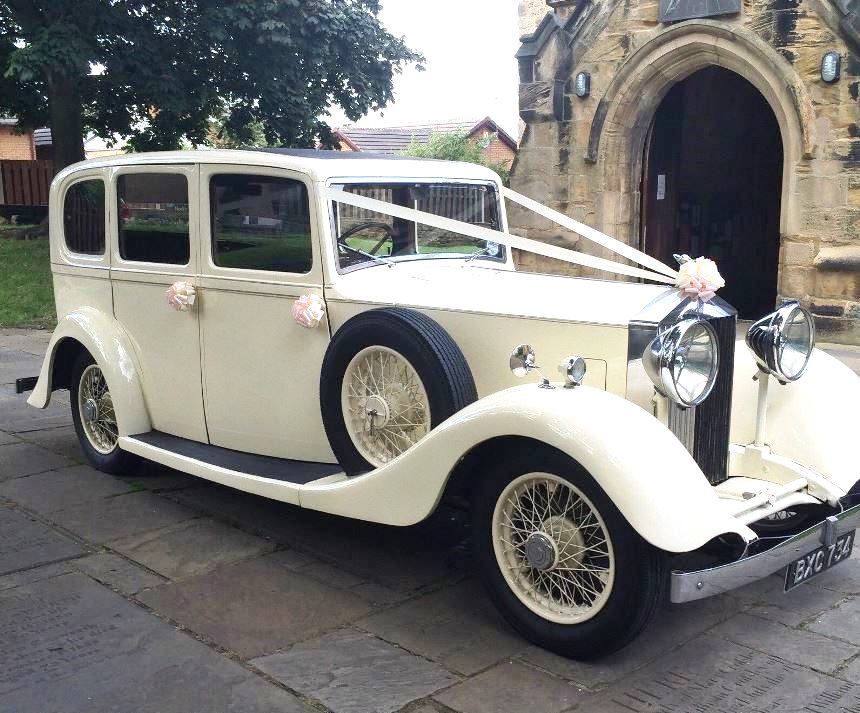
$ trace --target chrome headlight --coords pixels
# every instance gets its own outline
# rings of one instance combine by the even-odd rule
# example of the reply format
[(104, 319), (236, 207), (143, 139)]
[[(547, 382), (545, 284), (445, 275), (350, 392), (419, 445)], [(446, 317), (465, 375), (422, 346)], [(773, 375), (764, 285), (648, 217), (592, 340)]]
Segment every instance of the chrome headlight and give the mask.
[(646, 349), (643, 355), (643, 366), (660, 393), (686, 407), (698, 405), (709, 395), (715, 383), (719, 365), (719, 353), (716, 333), (709, 323), (696, 317), (688, 317), (659, 333)]
[(746, 342), (761, 369), (771, 374), (782, 382), (794, 381), (801, 377), (807, 368), (815, 343), (815, 331), (813, 318), (810, 313), (796, 302), (788, 302), (773, 313), (754, 323), (746, 335)]
[(563, 375), (565, 382), (565, 387), (572, 387), (581, 385), (585, 377), (587, 370), (587, 365), (585, 359), (577, 355), (573, 355), (565, 358), (559, 365), (558, 370)]

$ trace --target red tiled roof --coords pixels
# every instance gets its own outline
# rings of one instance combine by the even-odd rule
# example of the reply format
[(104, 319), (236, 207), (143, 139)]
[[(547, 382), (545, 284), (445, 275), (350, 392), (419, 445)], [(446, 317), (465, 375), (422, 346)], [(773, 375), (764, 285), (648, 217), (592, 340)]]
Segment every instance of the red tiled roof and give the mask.
[(427, 144), (434, 133), (463, 133), (471, 135), (483, 129), (498, 134), (499, 139), (513, 148), (517, 148), (516, 141), (488, 116), (478, 121), (452, 122), (381, 128), (369, 127), (342, 127), (335, 131), (336, 136), (354, 150), (386, 154), (400, 153), (405, 150), (413, 143)]

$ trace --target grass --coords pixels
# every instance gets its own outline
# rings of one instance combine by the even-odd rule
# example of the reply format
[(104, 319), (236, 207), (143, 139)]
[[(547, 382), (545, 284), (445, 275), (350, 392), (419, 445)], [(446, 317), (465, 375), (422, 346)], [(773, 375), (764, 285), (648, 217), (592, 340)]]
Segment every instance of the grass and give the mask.
[(310, 266), (311, 254), (311, 236), (296, 234), (268, 234), (250, 235), (246, 233), (225, 231), (218, 235), (219, 252), (215, 261), (217, 265), (224, 267), (292, 272), (307, 272)]
[(52, 327), (56, 322), (54, 298), (50, 265), (49, 244), (47, 239), (26, 240), (22, 241), (0, 239), (0, 327)]
[(29, 223), (19, 224), (8, 223), (0, 225), (0, 234), (1, 236), (3, 231), (7, 231), (11, 232), (26, 229), (36, 228), (38, 226)]

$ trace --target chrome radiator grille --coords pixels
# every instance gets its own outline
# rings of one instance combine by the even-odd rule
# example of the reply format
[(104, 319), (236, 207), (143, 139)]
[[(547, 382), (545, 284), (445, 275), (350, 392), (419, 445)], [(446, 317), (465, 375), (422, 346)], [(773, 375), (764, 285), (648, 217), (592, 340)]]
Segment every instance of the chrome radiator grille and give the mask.
[[(667, 292), (651, 303), (630, 322), (628, 348), (628, 398), (647, 408), (653, 391), (653, 385), (644, 372), (641, 357), (649, 342), (662, 330), (693, 312), (707, 320), (716, 332), (719, 346), (719, 369), (715, 385), (710, 395), (697, 407), (684, 409), (670, 401), (667, 425), (683, 445), (688, 449), (703, 472), (712, 484), (718, 484), (728, 477), (731, 408), (737, 316), (735, 309), (718, 297), (706, 303), (697, 305), (679, 297), (677, 292)], [(637, 385), (646, 384), (647, 392)]]
[[(693, 420), (691, 429), (689, 424), (683, 424), (681, 432), (674, 431), (670, 417), (670, 427), (691, 452), (699, 466), (712, 484), (717, 484), (728, 478), (728, 466), (732, 393), (734, 366), (734, 351), (736, 335), (736, 315), (721, 317), (713, 317), (707, 320), (715, 330), (719, 341), (719, 370), (715, 386), (705, 401), (693, 409), (686, 409), (690, 414), (678, 421)], [(682, 437), (687, 430), (692, 430), (692, 445)]]

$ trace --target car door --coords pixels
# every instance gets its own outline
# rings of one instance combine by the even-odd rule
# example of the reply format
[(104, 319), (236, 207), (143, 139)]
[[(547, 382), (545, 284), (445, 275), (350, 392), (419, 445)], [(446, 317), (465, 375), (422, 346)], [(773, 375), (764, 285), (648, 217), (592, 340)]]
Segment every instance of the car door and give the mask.
[(312, 182), (302, 174), (281, 169), (252, 166), (203, 165), (200, 174), (200, 191), (206, 205), (202, 217), (200, 304), (205, 412), (211, 444), (236, 450), (284, 458), (322, 462), (335, 462), (321, 420), (319, 400), (320, 367), (330, 338), (328, 319), (311, 328), (300, 326), (291, 314), (295, 300), (304, 295), (323, 297), (323, 274)]
[(144, 398), (155, 430), (202, 442), (207, 440), (203, 409), (198, 315), (194, 308), (184, 311), (172, 310), (166, 299), (166, 290), (175, 282), (196, 282), (198, 259), (198, 167), (187, 165), (122, 166), (111, 170), (111, 198), (115, 207), (111, 223), (112, 259), (111, 274), (115, 316), (132, 338), (141, 367)]

